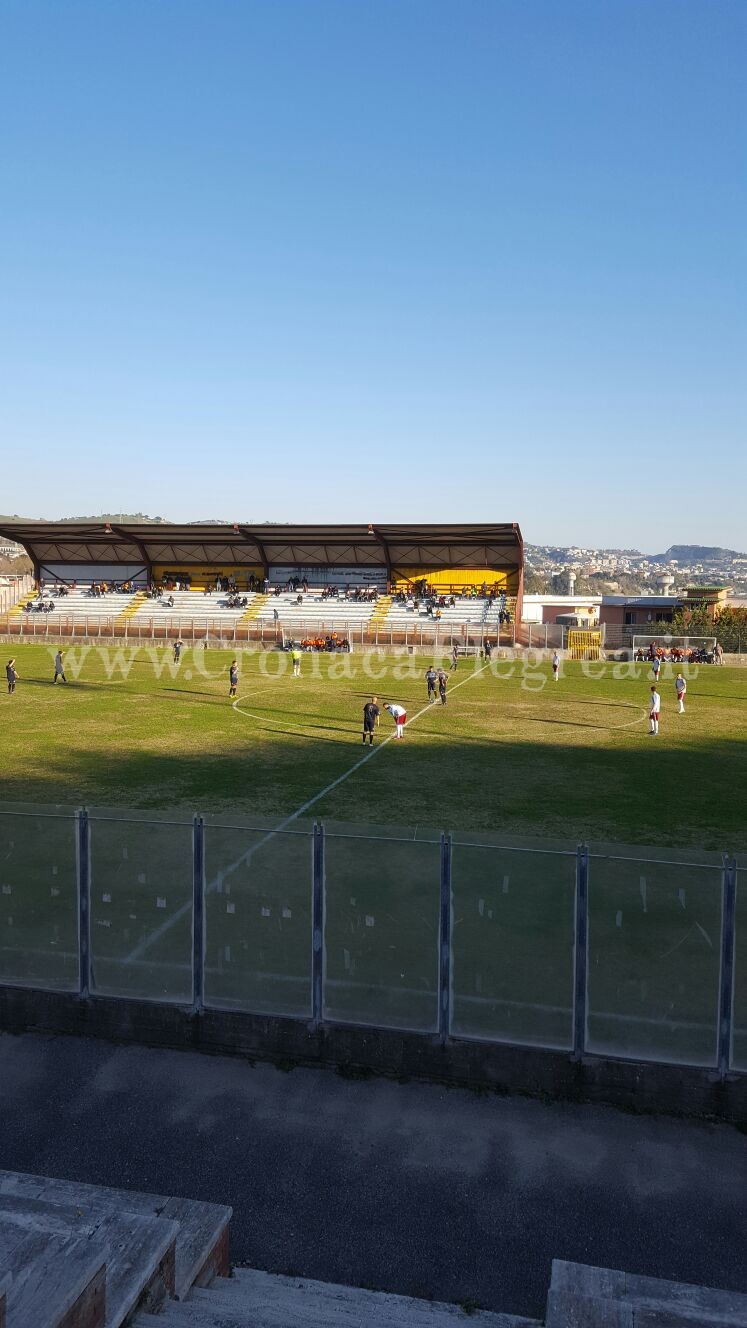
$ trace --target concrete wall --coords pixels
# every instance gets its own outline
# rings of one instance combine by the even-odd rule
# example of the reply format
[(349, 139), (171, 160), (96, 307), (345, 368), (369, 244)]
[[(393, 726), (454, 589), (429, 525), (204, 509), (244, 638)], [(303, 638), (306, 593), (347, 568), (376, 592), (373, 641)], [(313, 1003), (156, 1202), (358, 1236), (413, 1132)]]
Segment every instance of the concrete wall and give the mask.
[(211, 1010), (194, 1013), (181, 1007), (112, 998), (82, 998), (72, 995), (6, 986), (0, 988), (0, 1029), (13, 1033), (33, 1031), (101, 1037), (115, 1041), (234, 1055), (278, 1062), (341, 1067), (351, 1074), (422, 1078), (499, 1093), (516, 1093), (578, 1101), (603, 1102), (634, 1111), (721, 1118), (747, 1129), (747, 1074), (732, 1074), (721, 1080), (716, 1072), (692, 1067), (618, 1060), (590, 1055), (577, 1059), (565, 1052), (328, 1023), (317, 1027), (300, 1020)]

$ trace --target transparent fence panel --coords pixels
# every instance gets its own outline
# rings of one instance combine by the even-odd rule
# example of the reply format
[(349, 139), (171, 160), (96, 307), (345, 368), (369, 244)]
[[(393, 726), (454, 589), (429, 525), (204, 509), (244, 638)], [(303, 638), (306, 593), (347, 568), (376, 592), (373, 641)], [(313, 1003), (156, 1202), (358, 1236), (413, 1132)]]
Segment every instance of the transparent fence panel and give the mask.
[(0, 812), (0, 981), (64, 991), (78, 989), (77, 821), (73, 813), (53, 815), (7, 813)]
[(716, 1064), (722, 904), (722, 874), (719, 867), (591, 856), (589, 867), (588, 1050), (599, 1053), (685, 1064)]
[(438, 1017), (438, 950), (440, 899), (440, 842), (405, 838), (355, 838), (328, 832), (325, 838), (325, 970), (324, 1015), (332, 1020), (421, 1031), (436, 1030)]
[(735, 977), (733, 1016), (732, 1066), (747, 1072), (747, 868), (743, 865), (737, 874), (736, 917)]
[(98, 819), (93, 813), (90, 819), (90, 914), (92, 991), (99, 994), (184, 1003), (192, 1001), (192, 922), (193, 824), (117, 818)]
[(466, 844), (454, 841), (452, 853), (452, 1030), (454, 1035), (563, 1048), (573, 1046), (573, 1008), (576, 853), (525, 852), (510, 848)]
[(280, 832), (269, 829), (209, 824), (205, 828), (206, 1004), (216, 1007), (309, 1018), (311, 1009), (313, 835), (310, 830)]

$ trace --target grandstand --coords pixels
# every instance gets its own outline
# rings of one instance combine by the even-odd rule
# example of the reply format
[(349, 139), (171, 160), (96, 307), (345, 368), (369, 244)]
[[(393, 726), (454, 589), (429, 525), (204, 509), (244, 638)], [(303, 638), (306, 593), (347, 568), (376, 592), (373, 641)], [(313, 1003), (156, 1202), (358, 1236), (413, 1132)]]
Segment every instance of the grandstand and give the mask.
[(21, 542), (33, 561), (37, 591), (14, 606), (1, 623), (4, 632), (33, 635), (187, 636), (193, 638), (214, 634), (236, 640), (287, 638), (336, 632), (356, 641), (408, 641), (414, 633), (420, 640), (497, 637), (501, 628), (520, 619), (523, 576), (523, 544), (518, 525), (374, 526), (115, 525), (86, 522), (14, 522), (0, 532)]

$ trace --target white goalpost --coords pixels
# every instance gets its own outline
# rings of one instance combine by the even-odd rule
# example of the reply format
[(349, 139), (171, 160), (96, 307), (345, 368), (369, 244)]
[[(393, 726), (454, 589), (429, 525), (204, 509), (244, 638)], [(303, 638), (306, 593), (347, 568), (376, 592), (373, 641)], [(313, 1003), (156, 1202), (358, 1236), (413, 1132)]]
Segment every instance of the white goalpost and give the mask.
[(655, 657), (664, 660), (685, 662), (695, 660), (699, 662), (712, 662), (716, 643), (716, 636), (653, 634), (633, 634), (632, 645), (633, 658), (637, 660), (645, 660)]

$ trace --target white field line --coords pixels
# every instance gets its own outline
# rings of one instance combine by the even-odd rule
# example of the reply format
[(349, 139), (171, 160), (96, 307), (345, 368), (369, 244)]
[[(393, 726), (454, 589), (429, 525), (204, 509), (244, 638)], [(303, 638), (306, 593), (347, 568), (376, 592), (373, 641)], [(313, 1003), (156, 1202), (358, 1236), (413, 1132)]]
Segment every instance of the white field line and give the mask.
[[(366, 755), (360, 758), (346, 771), (315, 794), (253, 845), (234, 862), (218, 874), (206, 887), (206, 891), (213, 891), (240, 866), (249, 862), (256, 851), (299, 818), (371, 760), (395, 738), (395, 731), (375, 746), (370, 747)], [(153, 944), (157, 943), (192, 907), (190, 900), (146, 938), (141, 941), (126, 958), (125, 962), (132, 962), (141, 958)], [(448, 688), (447, 696), (486, 670), (491, 666), (487, 663), (471, 672), (468, 677)], [(430, 702), (407, 721), (406, 732), (420, 717), (434, 708)], [(232, 707), (237, 710), (242, 697), (238, 697)]]

